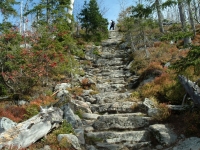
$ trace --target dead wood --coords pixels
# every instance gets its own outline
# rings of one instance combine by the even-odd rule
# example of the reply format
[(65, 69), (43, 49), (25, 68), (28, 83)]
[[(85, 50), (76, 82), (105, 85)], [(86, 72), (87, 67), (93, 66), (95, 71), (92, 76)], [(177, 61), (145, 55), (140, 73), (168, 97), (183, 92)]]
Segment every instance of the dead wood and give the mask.
[(4, 132), (0, 134), (0, 149), (4, 148), (4, 147), (8, 148), (12, 148), (14, 147), (18, 149), (23, 148), (30, 146), (30, 145), (46, 135), (54, 128), (59, 126), (59, 122), (60, 124), (62, 122), (63, 114), (62, 110), (59, 108), (53, 107), (49, 107), (51, 108), (42, 108), (40, 113), (37, 115), (21, 123), (19, 123), (15, 126)]

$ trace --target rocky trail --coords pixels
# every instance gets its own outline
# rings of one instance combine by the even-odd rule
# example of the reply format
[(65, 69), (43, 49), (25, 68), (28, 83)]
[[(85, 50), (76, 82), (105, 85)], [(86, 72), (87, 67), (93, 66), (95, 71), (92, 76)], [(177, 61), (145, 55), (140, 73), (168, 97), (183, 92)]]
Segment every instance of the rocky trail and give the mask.
[[(123, 43), (120, 47), (122, 36), (116, 31), (110, 31), (110, 38), (102, 43), (102, 46), (98, 50), (101, 55), (97, 57), (92, 55), (92, 49), (88, 54), (87, 59), (93, 61), (92, 67), (85, 68), (86, 75), (85, 76), (90, 82), (95, 84), (99, 93), (97, 94), (89, 94), (92, 92), (85, 90), (80, 99), (87, 104), (88, 112), (83, 113), (81, 121), (80, 121), (82, 125), (77, 128), (82, 129), (85, 134), (83, 144), (86, 150), (133, 150), (174, 149), (196, 149), (199, 145), (194, 143), (200, 139), (190, 139), (185, 143), (184, 135), (176, 135), (172, 128), (167, 124), (157, 124), (153, 121), (152, 116), (154, 109), (151, 105), (151, 102), (148, 98), (143, 101), (134, 100), (131, 96), (132, 91), (130, 87), (132, 86), (128, 80), (130, 77), (133, 81), (138, 78), (130, 73), (128, 65), (123, 62), (130, 54), (127, 49), (123, 49)], [(190, 147), (191, 143), (189, 142), (193, 142), (193, 146)]]
[(143, 147), (148, 148), (150, 141), (150, 134), (145, 128), (149, 126), (151, 118), (146, 116), (146, 114), (134, 110), (134, 107), (142, 107), (142, 103), (135, 101), (130, 98), (131, 92), (127, 89), (128, 85), (126, 81), (131, 75), (129, 71), (123, 61), (128, 55), (124, 50), (116, 49), (117, 45), (121, 42), (121, 36), (114, 31), (110, 31), (110, 39), (102, 43), (102, 47), (101, 56), (95, 60), (92, 68), (87, 68), (87, 73), (89, 78), (91, 79), (95, 78), (97, 82), (95, 83), (99, 93), (95, 95), (89, 95), (83, 98), (87, 101), (91, 103), (90, 107), (92, 112), (83, 114), (83, 121), (86, 131), (88, 128), (90, 129), (86, 135), (95, 142), (98, 149), (109, 149), (116, 150), (124, 148), (124, 147), (137, 149)]
[[(60, 123), (64, 120), (71, 124), (74, 129), (75, 134), (67, 134), (63, 133), (58, 135), (57, 138), (58, 142), (63, 142), (62, 138), (66, 138), (66, 145), (72, 144), (73, 149), (80, 150), (199, 150), (200, 146), (200, 138), (196, 137), (186, 138), (183, 134), (177, 135), (173, 127), (168, 124), (161, 124), (156, 122), (152, 117), (159, 111), (155, 107), (150, 99), (146, 98), (142, 101), (134, 98), (131, 95), (133, 91), (131, 88), (132, 86), (130, 79), (133, 81), (139, 78), (130, 73), (129, 68), (129, 64), (126, 64), (124, 60), (126, 60), (130, 54), (129, 50), (125, 49), (122, 41), (121, 40), (123, 36), (118, 31), (110, 31), (110, 38), (102, 42), (102, 46), (92, 46), (86, 52), (86, 60), (79, 60), (82, 61), (91, 61), (91, 65), (82, 65), (82, 69), (86, 72), (84, 76), (74, 76), (72, 83), (63, 83), (56, 85), (54, 90), (59, 101), (52, 106), (54, 107), (41, 108), (41, 112), (37, 115), (21, 123), (13, 123), (10, 119), (3, 117), (0, 120), (0, 149), (7, 147), (27, 148), (33, 143), (45, 136), (53, 129), (58, 127)], [(86, 89), (79, 95), (74, 96), (69, 93), (68, 89), (78, 86), (84, 83), (91, 88)], [(51, 150), (50, 145), (44, 145), (44, 148), (38, 150)], [(170, 106), (171, 109), (177, 109), (177, 106)]]

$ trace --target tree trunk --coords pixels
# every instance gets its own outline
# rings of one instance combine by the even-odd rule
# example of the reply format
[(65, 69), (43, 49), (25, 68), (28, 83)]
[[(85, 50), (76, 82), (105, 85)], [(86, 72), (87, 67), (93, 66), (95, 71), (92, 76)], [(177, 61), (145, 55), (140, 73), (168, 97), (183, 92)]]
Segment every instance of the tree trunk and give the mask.
[[(72, 16), (74, 3), (74, 0), (70, 0), (70, 7), (67, 12), (68, 14)], [(68, 17), (68, 22), (71, 23), (71, 19), (69, 18)]]
[(194, 10), (194, 17), (197, 22), (199, 22), (198, 15), (199, 17), (198, 12), (198, 6), (199, 4), (196, 5), (196, 4), (195, 0), (191, 1), (193, 2)]
[(194, 36), (196, 36), (196, 31), (194, 22), (193, 15), (191, 7), (191, 0), (187, 0), (188, 7), (190, 22), (190, 24), (192, 28)]
[(160, 6), (160, 4), (159, 0), (156, 0), (155, 5), (156, 3), (156, 8), (157, 12), (159, 25), (160, 31), (162, 33), (164, 33), (163, 23), (162, 20), (162, 14)]
[[(184, 5), (182, 1), (178, 0), (178, 5), (180, 17), (182, 28), (184, 32), (187, 32), (186, 19), (185, 13), (184, 10)], [(189, 37), (184, 37), (184, 46), (187, 46), (189, 43)]]
[(46, 21), (48, 25), (49, 22), (50, 14), (49, 1), (50, 0), (46, 0), (47, 5), (46, 10)]

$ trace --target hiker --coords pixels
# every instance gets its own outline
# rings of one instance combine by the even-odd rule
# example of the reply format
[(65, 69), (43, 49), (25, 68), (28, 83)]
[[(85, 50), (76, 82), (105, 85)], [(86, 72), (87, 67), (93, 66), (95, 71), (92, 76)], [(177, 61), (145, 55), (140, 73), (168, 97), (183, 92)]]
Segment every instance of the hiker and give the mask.
[(114, 31), (115, 24), (116, 23), (112, 20), (111, 19), (110, 26), (110, 30), (113, 29)]

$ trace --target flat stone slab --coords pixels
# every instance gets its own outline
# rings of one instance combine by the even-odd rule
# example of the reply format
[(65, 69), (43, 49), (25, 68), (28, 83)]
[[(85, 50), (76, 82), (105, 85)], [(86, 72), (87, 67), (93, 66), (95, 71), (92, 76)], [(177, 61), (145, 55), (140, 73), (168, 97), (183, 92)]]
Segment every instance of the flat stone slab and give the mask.
[(115, 58), (111, 60), (102, 58), (99, 58), (96, 63), (97, 66), (111, 66), (109, 65), (113, 66), (117, 66), (123, 64), (122, 58)]
[(131, 115), (107, 115), (99, 116), (95, 122), (94, 122), (93, 126), (96, 130), (100, 130), (117, 129), (135, 129), (147, 126), (149, 125), (150, 117), (145, 117), (137, 115), (135, 115), (134, 113)]
[(101, 115), (89, 113), (83, 113), (82, 116), (84, 119), (89, 119), (94, 120), (92, 119), (96, 119)]
[(103, 93), (99, 93), (93, 96), (96, 100), (97, 98), (97, 103), (113, 103), (113, 102), (125, 100), (125, 99), (130, 97), (131, 93), (128, 92), (124, 93), (109, 92), (105, 92)]
[(95, 132), (87, 133), (87, 136), (90, 137), (98, 138), (100, 141), (101, 139), (105, 142), (111, 144), (125, 142), (144, 142), (149, 141), (149, 132), (145, 130), (141, 131), (133, 131), (117, 132), (111, 131)]
[(114, 92), (120, 90), (125, 87), (125, 84), (113, 84), (108, 82), (104, 82), (106, 83), (96, 84), (97, 89), (101, 92), (109, 92), (113, 91)]
[[(139, 106), (143, 104), (141, 103), (127, 101), (125, 102), (119, 102), (111, 103), (107, 103), (100, 105), (95, 105), (91, 106), (92, 113), (93, 112), (95, 112), (96, 111), (100, 113), (107, 112), (114, 112), (127, 113), (134, 112), (134, 108), (137, 107), (141, 107)], [(112, 100), (115, 101), (114, 97)]]

